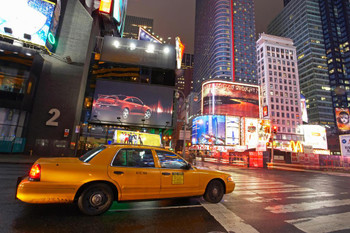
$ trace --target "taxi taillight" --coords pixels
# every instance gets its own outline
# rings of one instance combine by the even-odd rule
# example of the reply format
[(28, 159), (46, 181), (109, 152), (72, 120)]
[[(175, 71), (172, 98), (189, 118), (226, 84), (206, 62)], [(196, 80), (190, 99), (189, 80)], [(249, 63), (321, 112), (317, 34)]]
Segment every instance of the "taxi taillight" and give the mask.
[(40, 164), (34, 164), (31, 168), (30, 172), (29, 173), (29, 179), (32, 181), (40, 181), (41, 172), (41, 168)]

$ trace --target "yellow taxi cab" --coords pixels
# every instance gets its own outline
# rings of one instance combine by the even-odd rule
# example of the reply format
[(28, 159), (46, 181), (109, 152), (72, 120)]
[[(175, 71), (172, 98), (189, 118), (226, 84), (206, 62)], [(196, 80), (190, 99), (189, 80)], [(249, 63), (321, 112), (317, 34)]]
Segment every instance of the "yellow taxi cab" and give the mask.
[(31, 203), (76, 203), (83, 214), (98, 215), (103, 213), (109, 209), (113, 201), (121, 201), (157, 199), (198, 196), (203, 196), (206, 201), (213, 203), (220, 202), (224, 194), (232, 192), (236, 186), (233, 179), (229, 174), (221, 172), (195, 168), (178, 155), (166, 149), (159, 147), (128, 145), (105, 145), (94, 149), (79, 157), (40, 158), (33, 165), (27, 177), (19, 178), (15, 197), (24, 202)]

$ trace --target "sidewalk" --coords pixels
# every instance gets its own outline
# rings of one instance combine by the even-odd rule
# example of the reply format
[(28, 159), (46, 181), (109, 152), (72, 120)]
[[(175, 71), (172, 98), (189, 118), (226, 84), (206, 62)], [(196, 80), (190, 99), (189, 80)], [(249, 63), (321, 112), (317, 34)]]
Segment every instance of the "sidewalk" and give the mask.
[(35, 155), (29, 156), (31, 155), (17, 154), (0, 154), (0, 163), (4, 163), (19, 164), (32, 164), (40, 157), (38, 156), (33, 156)]

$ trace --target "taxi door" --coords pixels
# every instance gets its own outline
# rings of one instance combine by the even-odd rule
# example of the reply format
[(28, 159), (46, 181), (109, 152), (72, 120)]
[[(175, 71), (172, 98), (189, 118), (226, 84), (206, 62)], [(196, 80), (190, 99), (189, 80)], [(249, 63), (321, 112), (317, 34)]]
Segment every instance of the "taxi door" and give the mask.
[(150, 149), (128, 148), (124, 148), (119, 150), (112, 163), (108, 170), (109, 176), (118, 183), (120, 190), (120, 200), (135, 200), (146, 199), (159, 198), (160, 186), (160, 169), (155, 167), (154, 159), (152, 153)]
[(183, 160), (180, 156), (170, 152), (161, 150), (156, 150), (160, 168), (161, 183), (160, 194), (161, 198), (181, 197), (188, 196), (193, 196), (202, 194), (199, 188), (199, 175), (194, 168), (185, 169), (187, 162)]

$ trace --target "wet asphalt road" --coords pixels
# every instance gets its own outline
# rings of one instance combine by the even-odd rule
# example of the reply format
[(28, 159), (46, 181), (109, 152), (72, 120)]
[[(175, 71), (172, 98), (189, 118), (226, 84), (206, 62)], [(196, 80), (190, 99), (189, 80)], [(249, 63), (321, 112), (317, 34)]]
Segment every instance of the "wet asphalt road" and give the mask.
[(55, 232), (171, 232), (242, 232), (246, 233), (267, 232), (350, 232), (350, 193), (349, 189), (350, 177), (307, 172), (296, 172), (259, 169), (233, 169), (232, 174), (236, 182), (236, 189), (233, 194), (225, 195), (220, 204), (208, 204), (201, 198), (188, 198), (158, 201), (151, 201), (120, 203), (115, 203), (107, 213), (101, 216), (83, 216), (75, 205), (33, 205), (24, 203), (14, 199), (16, 182), (17, 177), (22, 175), (29, 170), (30, 165), (20, 164), (0, 164), (0, 232), (23, 232), (27, 233), (42, 232), (48, 233)]

